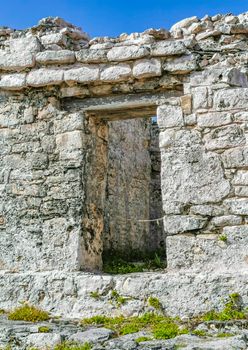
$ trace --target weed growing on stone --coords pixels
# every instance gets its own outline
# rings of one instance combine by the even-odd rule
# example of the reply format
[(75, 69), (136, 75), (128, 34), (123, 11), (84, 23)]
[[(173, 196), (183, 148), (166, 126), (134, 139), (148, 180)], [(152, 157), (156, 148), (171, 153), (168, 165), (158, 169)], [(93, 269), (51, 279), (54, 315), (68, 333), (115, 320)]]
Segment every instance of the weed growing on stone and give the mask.
[(212, 310), (208, 312), (202, 317), (203, 321), (211, 321), (215, 320), (222, 321), (236, 320), (243, 319), (247, 319), (248, 317), (248, 313), (240, 307), (240, 296), (238, 293), (234, 293), (229, 295), (229, 300), (225, 305), (222, 311), (218, 312), (219, 311)]
[(117, 307), (119, 307), (124, 304), (126, 303), (129, 298), (127, 298), (123, 296), (120, 295), (116, 290), (112, 290), (111, 293), (110, 297), (112, 301), (116, 303)]
[(54, 350), (91, 350), (92, 348), (90, 344), (89, 343), (85, 343), (82, 345), (77, 343), (71, 342), (64, 342), (55, 346)]
[(49, 328), (51, 327), (45, 326), (41, 326), (38, 328), (38, 332), (41, 333), (49, 333), (51, 329)]
[(114, 318), (103, 316), (95, 316), (91, 318), (83, 319), (82, 322), (83, 325), (98, 325), (100, 324), (107, 328), (111, 329), (118, 335), (122, 335), (126, 334), (135, 333), (142, 330), (146, 330), (152, 333), (156, 339), (167, 339), (172, 338), (178, 335), (188, 333), (188, 330), (184, 329), (180, 329), (179, 320), (153, 313), (146, 313), (141, 316), (136, 316), (125, 318), (124, 316), (112, 317)]
[(219, 338), (224, 338), (233, 336), (235, 335), (231, 333), (227, 333), (223, 332), (224, 333), (218, 333), (217, 336)]
[(207, 336), (207, 332), (203, 330), (193, 330), (191, 333), (194, 335), (201, 337), (203, 337)]
[(219, 236), (219, 240), (223, 242), (227, 243), (227, 236), (224, 234), (223, 234)]
[(181, 329), (177, 323), (171, 319), (168, 319), (168, 320), (159, 324), (154, 327), (153, 328), (153, 334), (156, 339), (168, 339), (176, 337), (176, 336), (189, 333), (189, 330), (185, 328)]
[(153, 338), (145, 336), (142, 336), (135, 339), (136, 344), (137, 343), (149, 341), (153, 340)]
[(148, 302), (149, 306), (150, 306), (157, 310), (160, 310), (162, 307), (161, 303), (158, 298), (154, 297), (153, 298), (152, 296), (148, 298)]
[(150, 270), (159, 269), (165, 268), (165, 263), (162, 257), (162, 253), (156, 251), (155, 255), (153, 252), (153, 255), (149, 254), (146, 255), (141, 253), (137, 253), (137, 258), (136, 256), (135, 261), (136, 262), (132, 261), (132, 256), (124, 258), (122, 256), (114, 255), (109, 255), (107, 259), (104, 259), (103, 271), (107, 273), (114, 274), (122, 274), (142, 272)]
[(90, 297), (94, 298), (95, 299), (100, 299), (101, 296), (99, 292), (97, 291), (93, 291), (91, 292), (90, 293)]
[(12, 311), (8, 314), (8, 319), (11, 320), (19, 320), (31, 322), (47, 321), (50, 317), (48, 312), (44, 311), (26, 303), (22, 303), (24, 304), (19, 307), (18, 307)]

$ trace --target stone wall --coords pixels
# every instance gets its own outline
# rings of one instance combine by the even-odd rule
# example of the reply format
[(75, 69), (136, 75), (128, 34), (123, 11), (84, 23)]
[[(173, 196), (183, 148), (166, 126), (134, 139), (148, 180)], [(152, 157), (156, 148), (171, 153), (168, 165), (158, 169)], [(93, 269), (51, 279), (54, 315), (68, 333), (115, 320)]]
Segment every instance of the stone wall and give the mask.
[[(246, 186), (247, 170), (246, 150), (247, 144), (247, 105), (246, 101), (247, 89), (246, 75), (234, 69), (220, 68), (210, 69), (208, 80), (204, 79), (208, 71), (192, 74), (186, 87), (187, 95), (178, 100), (178, 104), (161, 106), (158, 110), (159, 124), (161, 129), (160, 140), (162, 155), (162, 174), (163, 206), (166, 215), (164, 219), (164, 228), (167, 235), (167, 247), (168, 263), (170, 267), (200, 268), (203, 264), (209, 271), (217, 269), (247, 269), (247, 244), (248, 240), (247, 211), (247, 190)], [(226, 73), (235, 88), (220, 83)]]
[[(219, 299), (232, 292), (239, 292), (247, 305), (246, 285), (247, 281), (247, 185), (247, 110), (248, 84), (247, 79), (248, 13), (237, 16), (207, 16), (200, 20), (194, 16), (173, 26), (170, 31), (150, 29), (142, 33), (124, 34), (117, 38), (96, 38), (92, 40), (78, 28), (58, 18), (43, 19), (35, 27), (22, 31), (0, 28), (0, 245), (1, 291), (0, 307), (10, 307), (25, 299), (35, 302), (54, 312), (70, 312), (71, 317), (83, 313), (82, 302), (89, 287), (102, 288), (107, 295), (109, 284), (128, 296), (133, 288), (137, 297), (122, 311), (128, 314), (143, 312), (146, 293), (157, 294), (170, 314), (190, 314), (190, 307), (199, 312), (219, 305)], [(104, 221), (106, 214), (106, 191), (108, 167), (108, 122), (129, 118), (150, 117), (157, 113), (158, 117), (161, 157), (161, 182), (168, 263), (168, 268), (164, 273), (137, 275), (130, 277), (112, 277), (99, 275), (94, 276), (81, 272), (82, 269), (100, 269), (102, 264)], [(107, 305), (92, 302), (87, 310), (100, 311)], [(153, 197), (147, 198), (146, 193), (142, 193), (142, 210), (148, 207)], [(149, 151), (152, 157), (158, 154), (152, 145)], [(136, 138), (139, 151), (143, 134)], [(135, 201), (134, 212), (138, 216), (138, 205)], [(149, 158), (143, 148), (142, 153), (149, 162)], [(130, 155), (133, 163), (136, 152)], [(151, 234), (156, 229), (150, 224)], [(148, 174), (143, 161), (142, 168)]]

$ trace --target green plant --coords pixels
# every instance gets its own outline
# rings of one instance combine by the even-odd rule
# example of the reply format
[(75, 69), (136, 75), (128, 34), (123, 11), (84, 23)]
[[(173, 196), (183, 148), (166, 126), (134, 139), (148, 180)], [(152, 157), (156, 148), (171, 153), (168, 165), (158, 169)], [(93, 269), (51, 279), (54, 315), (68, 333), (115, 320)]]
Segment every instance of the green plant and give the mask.
[(81, 321), (83, 324), (96, 325), (103, 325), (107, 323), (110, 318), (102, 315), (97, 315), (95, 316), (94, 316), (90, 318), (86, 318)]
[(224, 234), (223, 234), (219, 236), (219, 240), (224, 242), (227, 243), (227, 239), (228, 240), (226, 235)]
[(214, 321), (212, 320), (225, 321), (232, 320), (247, 319), (248, 317), (247, 311), (242, 309), (240, 303), (240, 296), (238, 293), (234, 293), (229, 295), (229, 301), (225, 304), (223, 309), (219, 312), (214, 310), (211, 310), (204, 315), (203, 315), (202, 319), (205, 321)]
[(138, 323), (134, 322), (133, 323), (129, 323), (125, 325), (125, 323), (120, 329), (120, 334), (123, 335), (134, 333), (138, 332), (140, 329), (140, 327)]
[(0, 309), (0, 315), (3, 314), (7, 313), (6, 312), (4, 309)]
[(116, 290), (112, 290), (111, 293), (110, 297), (112, 301), (116, 302), (116, 303), (118, 307), (126, 303), (128, 299), (128, 298), (125, 297), (120, 295)]
[(160, 255), (157, 254), (159, 253), (155, 253), (154, 259), (153, 260), (153, 264), (155, 268), (164, 268), (165, 266), (165, 264)]
[(153, 333), (156, 338), (163, 339), (167, 339), (176, 335), (187, 333), (189, 332), (185, 329), (181, 330), (180, 325), (180, 320), (153, 313), (145, 313), (144, 315), (138, 316), (129, 317), (125, 318), (124, 316), (112, 317), (114, 318), (103, 316), (95, 316), (91, 318), (81, 320), (83, 325), (88, 324), (86, 325), (95, 324), (100, 324), (107, 328), (111, 329), (118, 335), (122, 335), (126, 334), (135, 333), (142, 330), (145, 330)]
[(51, 329), (49, 328), (51, 327), (45, 326), (41, 326), (38, 328), (38, 332), (41, 333), (49, 333)]
[(8, 319), (11, 320), (21, 320), (31, 322), (47, 321), (50, 317), (48, 312), (44, 311), (26, 303), (23, 303), (23, 305), (15, 309), (8, 314)]
[(100, 299), (101, 296), (98, 291), (94, 291), (90, 292), (90, 297), (91, 297), (95, 299)]
[(168, 339), (173, 338), (179, 335), (188, 333), (190, 332), (186, 329), (180, 329), (177, 323), (176, 324), (173, 320), (169, 320), (166, 322), (162, 323), (155, 326), (153, 330), (153, 334), (156, 339)]
[(160, 310), (162, 307), (161, 303), (158, 298), (150, 296), (148, 299), (148, 302), (149, 306), (150, 306), (157, 310)]
[(160, 269), (165, 267), (164, 259), (164, 251), (160, 250), (162, 251), (144, 253), (140, 252), (131, 252), (130, 254), (126, 255), (120, 252), (110, 252), (103, 257), (103, 271), (107, 273), (114, 274), (124, 274), (138, 272), (144, 272), (145, 270), (149, 270)]
[(88, 343), (80, 344), (72, 342), (64, 342), (55, 346), (54, 350), (91, 350), (92, 348), (90, 344)]
[(195, 330), (191, 332), (193, 333), (191, 334), (193, 334), (200, 337), (205, 337), (207, 334), (207, 332), (203, 330)]
[(229, 337), (233, 336), (233, 334), (225, 332), (221, 333), (218, 333), (217, 336), (218, 338), (222, 338)]
[(140, 336), (142, 337), (139, 337), (136, 339), (135, 340), (136, 343), (144, 342), (152, 340), (152, 338), (150, 337), (144, 336)]

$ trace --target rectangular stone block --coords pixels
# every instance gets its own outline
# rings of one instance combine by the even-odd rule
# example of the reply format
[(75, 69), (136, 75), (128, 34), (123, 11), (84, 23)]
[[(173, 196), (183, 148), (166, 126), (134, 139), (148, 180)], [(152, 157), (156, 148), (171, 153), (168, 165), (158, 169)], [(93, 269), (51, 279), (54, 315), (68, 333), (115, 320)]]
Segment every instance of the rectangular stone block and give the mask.
[(8, 74), (0, 76), (0, 88), (8, 90), (20, 90), (26, 86), (26, 73), (19, 73), (15, 74)]
[(142, 58), (149, 55), (150, 51), (148, 47), (142, 46), (131, 45), (129, 46), (122, 46), (114, 47), (108, 51), (107, 57), (109, 61), (123, 61), (132, 60), (140, 58)]
[(54, 131), (56, 134), (60, 134), (68, 132), (68, 131), (81, 130), (83, 129), (83, 115), (80, 113), (72, 113), (74, 114), (69, 114), (65, 115), (62, 119), (54, 121)]
[(248, 147), (239, 147), (237, 148), (224, 151), (221, 155), (222, 160), (225, 167), (226, 168), (240, 168), (248, 166)]
[(22, 53), (26, 51), (26, 52), (31, 53), (35, 53), (40, 51), (41, 49), (41, 44), (37, 37), (33, 36), (30, 36), (26, 37), (11, 39), (8, 41), (10, 49), (11, 52)]
[(49, 34), (43, 35), (40, 39), (43, 45), (49, 45), (53, 44), (62, 45), (62, 46), (66, 45), (66, 43), (67, 39), (66, 39), (65, 35), (64, 35), (60, 33), (52, 33), (54, 34)]
[(232, 179), (232, 184), (235, 185), (248, 185), (248, 171), (246, 170), (238, 170), (234, 176), (233, 181)]
[(243, 197), (248, 197), (248, 186), (235, 186), (234, 188), (234, 192), (236, 196)]
[(16, 53), (8, 53), (4, 50), (0, 50), (0, 69), (5, 70), (20, 71), (26, 68), (33, 67), (35, 63), (34, 56), (30, 53), (25, 51)]
[(50, 85), (57, 85), (62, 83), (64, 74), (63, 70), (59, 69), (51, 69), (41, 68), (39, 69), (33, 70), (29, 72), (26, 79), (27, 85), (36, 87)]
[(73, 160), (77, 159), (80, 161), (81, 157), (80, 156), (83, 145), (82, 132), (77, 130), (69, 132), (68, 132), (56, 135), (56, 142), (57, 148), (59, 152), (61, 161), (62, 160), (73, 159)]
[(186, 53), (187, 49), (183, 41), (171, 41), (167, 40), (169, 41), (160, 41), (153, 45), (152, 44), (151, 51), (151, 55), (154, 56), (168, 56), (181, 55), (185, 53)]
[(232, 114), (227, 112), (209, 112), (211, 113), (198, 114), (197, 117), (197, 122), (198, 126), (203, 127), (214, 127), (226, 125), (231, 123), (232, 121)]
[(133, 68), (133, 73), (134, 77), (139, 78), (145, 78), (159, 76), (162, 74), (161, 67), (161, 63), (159, 59), (143, 59), (135, 62)]
[(127, 64), (120, 64), (116, 65), (110, 66), (105, 66), (102, 70), (100, 76), (100, 80), (105, 82), (120, 81), (126, 80), (127, 78), (131, 76), (132, 71), (130, 66)]
[(184, 114), (186, 115), (190, 115), (192, 112), (192, 95), (190, 94), (186, 94), (188, 95), (185, 95), (181, 97), (180, 96), (181, 106), (182, 109)]
[(205, 108), (209, 107), (208, 106), (208, 91), (207, 87), (198, 87), (193, 89), (192, 88), (193, 100), (193, 107), (194, 111), (198, 109)]
[(248, 198), (233, 198), (229, 199), (225, 199), (224, 203), (227, 207), (229, 210), (230, 214), (243, 215), (248, 215)]
[(222, 110), (238, 108), (247, 108), (248, 106), (248, 88), (236, 88), (234, 89), (222, 89), (215, 92), (213, 100), (213, 106), (218, 110)]
[(75, 52), (77, 61), (85, 63), (99, 63), (106, 62), (108, 61), (107, 56), (108, 50), (104, 49), (100, 49), (96, 50), (92, 49), (82, 49), (82, 50)]
[(215, 226), (220, 227), (227, 226), (238, 225), (242, 224), (242, 217), (235, 215), (227, 215), (225, 216), (218, 216), (212, 219), (211, 222)]
[(163, 70), (166, 71), (170, 72), (173, 74), (186, 74), (197, 69), (198, 65), (197, 60), (197, 56), (192, 54), (188, 55), (187, 55), (176, 58), (171, 58), (166, 60), (163, 64)]
[(169, 216), (165, 216), (164, 219), (164, 229), (166, 234), (169, 235), (173, 235), (178, 234), (184, 232), (192, 231), (196, 231), (202, 229), (206, 223), (207, 219), (195, 216), (183, 215), (173, 215)]
[(182, 110), (180, 106), (167, 105), (163, 105), (158, 107), (157, 112), (157, 120), (159, 128), (168, 128), (172, 127), (183, 126), (184, 125), (183, 116)]
[(207, 134), (203, 137), (206, 147), (206, 149), (211, 150), (229, 148), (233, 147), (242, 146), (246, 144), (246, 140), (245, 136), (244, 131), (240, 126), (236, 125), (229, 125), (227, 126), (219, 127), (212, 130)]
[(86, 65), (78, 68), (76, 68), (70, 69), (64, 72), (64, 80), (67, 82), (71, 82), (86, 83), (99, 80), (99, 67), (95, 66)]
[(36, 54), (36, 62), (42, 64), (46, 65), (49, 64), (65, 64), (74, 63), (75, 61), (75, 55), (73, 51), (67, 50), (59, 50), (55, 51), (51, 50), (47, 50), (47, 51), (40, 52)]

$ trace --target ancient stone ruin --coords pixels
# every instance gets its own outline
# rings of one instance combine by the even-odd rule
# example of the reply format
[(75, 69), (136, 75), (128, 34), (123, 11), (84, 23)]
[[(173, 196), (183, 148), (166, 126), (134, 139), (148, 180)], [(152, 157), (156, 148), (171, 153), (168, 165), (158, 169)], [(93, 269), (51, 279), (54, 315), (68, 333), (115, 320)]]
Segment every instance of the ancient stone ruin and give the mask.
[[(103, 313), (107, 315), (134, 315), (146, 310), (146, 300), (151, 295), (158, 297), (166, 313), (173, 316), (190, 317), (219, 307), (220, 301), (232, 293), (239, 293), (244, 305), (248, 306), (248, 130), (248, 13), (237, 16), (226, 15), (207, 16), (200, 20), (194, 16), (175, 24), (170, 31), (149, 29), (142, 33), (124, 34), (117, 38), (102, 37), (90, 40), (85, 32), (59, 18), (44, 18), (34, 27), (21, 31), (0, 27), (0, 286), (0, 308), (8, 310), (16, 306), (21, 301), (27, 301), (54, 314), (70, 318), (81, 318)], [(157, 252), (159, 248), (167, 259), (167, 268), (161, 271), (114, 276), (101, 272), (104, 256)], [(110, 289), (131, 299), (126, 304), (116, 309), (107, 299)], [(102, 296), (101, 300), (93, 300), (89, 294), (97, 290)]]

